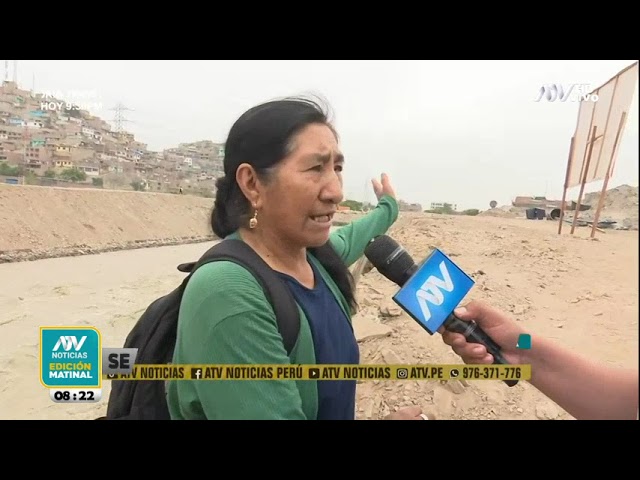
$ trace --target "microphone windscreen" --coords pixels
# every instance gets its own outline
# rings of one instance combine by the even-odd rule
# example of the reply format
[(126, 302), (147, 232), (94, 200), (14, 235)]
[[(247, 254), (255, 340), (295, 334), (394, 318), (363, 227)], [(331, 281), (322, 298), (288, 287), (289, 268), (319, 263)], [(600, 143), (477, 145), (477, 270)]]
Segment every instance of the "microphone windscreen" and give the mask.
[(380, 235), (372, 240), (365, 249), (364, 254), (380, 273), (393, 282), (401, 287), (407, 280), (407, 272), (411, 270), (415, 267), (415, 262), (406, 250), (390, 237), (386, 235)]

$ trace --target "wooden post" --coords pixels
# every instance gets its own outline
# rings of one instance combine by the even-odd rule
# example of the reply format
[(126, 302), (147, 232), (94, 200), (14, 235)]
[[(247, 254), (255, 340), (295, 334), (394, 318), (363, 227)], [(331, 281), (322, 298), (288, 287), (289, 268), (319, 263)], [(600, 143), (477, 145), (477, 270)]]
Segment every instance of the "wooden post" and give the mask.
[(619, 144), (621, 134), (626, 120), (627, 112), (623, 112), (620, 120), (608, 166), (605, 176), (597, 208), (595, 213), (590, 237), (593, 238), (595, 234), (603, 206), (606, 193), (611, 173), (611, 169), (613, 164), (613, 160)]
[(566, 196), (568, 188), (569, 177), (571, 169), (572, 163), (573, 152), (574, 150), (575, 136), (572, 136), (570, 144), (569, 156), (568, 158), (563, 191), (561, 207), (558, 230), (558, 234), (561, 234), (562, 229), (562, 225), (564, 221), (564, 216), (566, 200)]
[(571, 229), (570, 233), (574, 234), (575, 229), (579, 215), (583, 193), (585, 188), (586, 180), (589, 170), (592, 153), (596, 137), (597, 126), (593, 126), (592, 130), (591, 141), (590, 139), (588, 154), (585, 162), (581, 185), (574, 215)]

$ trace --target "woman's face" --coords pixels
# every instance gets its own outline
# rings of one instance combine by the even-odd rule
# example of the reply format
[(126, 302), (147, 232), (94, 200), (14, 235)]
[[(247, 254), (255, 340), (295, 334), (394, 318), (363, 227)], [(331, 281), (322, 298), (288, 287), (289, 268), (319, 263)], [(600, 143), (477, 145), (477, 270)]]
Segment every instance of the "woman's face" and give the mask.
[(314, 124), (306, 127), (294, 139), (292, 152), (279, 164), (271, 181), (265, 187), (263, 199), (258, 218), (259, 225), (271, 230), (279, 238), (296, 247), (315, 247), (323, 245), (328, 240), (334, 214), (343, 198), (343, 189), (342, 172), (344, 160), (333, 131), (326, 125)]

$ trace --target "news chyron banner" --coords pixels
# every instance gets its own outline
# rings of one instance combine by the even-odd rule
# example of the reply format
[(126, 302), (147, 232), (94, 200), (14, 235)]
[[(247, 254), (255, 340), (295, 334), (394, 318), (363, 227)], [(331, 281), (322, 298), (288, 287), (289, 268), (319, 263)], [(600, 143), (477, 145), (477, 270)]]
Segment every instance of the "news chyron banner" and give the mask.
[(50, 390), (50, 398), (56, 402), (99, 402), (102, 396), (102, 341), (100, 332), (95, 327), (67, 327), (55, 326), (53, 327), (40, 327), (40, 380), (42, 385)]
[(451, 365), (429, 364), (403, 365), (372, 364), (366, 365), (229, 365), (145, 365), (137, 364), (127, 373), (105, 374), (104, 378), (110, 380), (139, 381), (194, 380), (198, 381), (259, 380), (372, 380), (475, 380), (528, 380), (532, 377), (530, 365)]
[(103, 380), (144, 381), (154, 380), (161, 381), (174, 380), (209, 381), (247, 380), (251, 381), (270, 380), (318, 381), (325, 380), (388, 380), (392, 381), (415, 380), (527, 380), (531, 379), (531, 365), (460, 365), (420, 364), (398, 365), (379, 364), (351, 365), (178, 365), (171, 364), (155, 365), (136, 364), (137, 348), (103, 348), (101, 334), (95, 327), (68, 327), (52, 326), (40, 328), (40, 380), (43, 386), (50, 390), (50, 399), (58, 403), (76, 403), (99, 402), (102, 398), (102, 384)]

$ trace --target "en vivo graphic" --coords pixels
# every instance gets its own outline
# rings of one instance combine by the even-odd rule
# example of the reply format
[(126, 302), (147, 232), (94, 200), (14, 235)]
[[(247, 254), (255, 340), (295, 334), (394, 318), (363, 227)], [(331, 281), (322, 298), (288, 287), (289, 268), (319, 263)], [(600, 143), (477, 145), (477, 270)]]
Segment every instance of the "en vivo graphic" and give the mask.
[(597, 102), (600, 97), (596, 94), (589, 93), (591, 89), (589, 84), (568, 84), (566, 87), (562, 84), (543, 84), (540, 88), (534, 102), (540, 102), (543, 98), (550, 102), (560, 101), (561, 102), (565, 102), (568, 100), (575, 102), (588, 101)]

